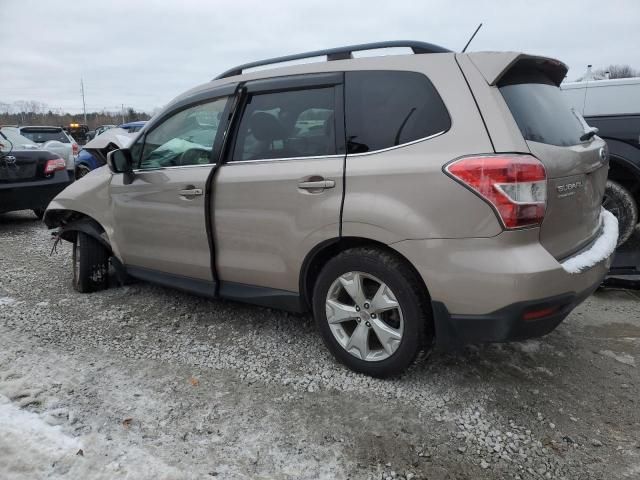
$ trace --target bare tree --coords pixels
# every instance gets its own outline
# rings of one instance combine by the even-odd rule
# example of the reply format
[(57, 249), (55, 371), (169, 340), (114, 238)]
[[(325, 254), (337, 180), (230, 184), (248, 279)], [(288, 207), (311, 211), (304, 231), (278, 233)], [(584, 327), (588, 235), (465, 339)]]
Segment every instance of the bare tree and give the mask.
[(607, 71), (609, 74), (609, 78), (613, 79), (620, 78), (627, 78), (636, 77), (640, 76), (640, 71), (636, 70), (629, 65), (610, 65), (606, 68), (597, 70), (595, 73), (605, 78)]
[[(82, 123), (83, 119), (82, 114), (71, 114), (65, 111), (61, 108), (51, 107), (42, 102), (21, 100), (10, 104), (6, 102), (0, 102), (0, 125), (9, 125), (13, 124), (28, 125), (51, 125), (64, 126), (74, 122)], [(121, 113), (119, 110), (110, 112), (106, 108), (101, 111), (87, 112), (87, 117), (90, 129), (105, 124), (119, 124), (121, 120)], [(137, 111), (133, 108), (128, 108), (128, 121), (139, 120), (147, 120), (151, 117), (147, 112)]]

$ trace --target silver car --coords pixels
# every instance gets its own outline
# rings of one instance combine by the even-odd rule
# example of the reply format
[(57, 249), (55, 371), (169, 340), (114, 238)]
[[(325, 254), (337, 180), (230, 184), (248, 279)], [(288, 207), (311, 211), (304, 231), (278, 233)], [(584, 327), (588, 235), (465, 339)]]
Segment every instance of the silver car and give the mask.
[[(617, 236), (617, 220), (600, 208), (609, 165), (606, 146), (564, 102), (558, 87), (568, 68), (557, 60), (512, 52), (460, 54), (423, 42), (382, 42), (307, 53), (238, 66), (175, 99), (145, 127), (129, 147), (108, 153), (109, 166), (93, 171), (58, 195), (46, 211), (45, 222), (74, 246), (73, 285), (83, 293), (107, 288), (109, 261), (121, 279), (128, 276), (215, 298), (226, 298), (300, 312), (312, 311), (325, 343), (337, 359), (356, 371), (376, 376), (395, 375), (407, 368), (421, 350), (470, 342), (494, 342), (544, 335), (553, 329), (600, 284), (609, 267)], [(412, 49), (412, 54), (353, 58), (354, 51), (403, 46)], [(328, 61), (255, 71), (254, 67), (325, 55)]]
[(64, 159), (66, 164), (66, 168), (70, 178), (74, 178), (75, 163), (74, 161), (79, 152), (79, 147), (77, 143), (62, 127), (48, 126), (23, 126), (18, 128), (19, 132), (22, 136), (27, 137), (43, 149), (55, 153)]

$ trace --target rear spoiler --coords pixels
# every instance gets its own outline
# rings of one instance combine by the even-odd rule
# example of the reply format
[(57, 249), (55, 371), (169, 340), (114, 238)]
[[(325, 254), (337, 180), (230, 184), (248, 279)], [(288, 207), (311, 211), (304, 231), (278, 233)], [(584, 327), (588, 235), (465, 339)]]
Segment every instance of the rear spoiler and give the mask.
[(499, 83), (506, 73), (514, 68), (532, 69), (540, 71), (546, 75), (552, 81), (559, 86), (567, 74), (568, 68), (564, 63), (551, 58), (524, 54), (516, 52), (476, 52), (466, 54), (478, 69), (489, 85), (493, 86)]

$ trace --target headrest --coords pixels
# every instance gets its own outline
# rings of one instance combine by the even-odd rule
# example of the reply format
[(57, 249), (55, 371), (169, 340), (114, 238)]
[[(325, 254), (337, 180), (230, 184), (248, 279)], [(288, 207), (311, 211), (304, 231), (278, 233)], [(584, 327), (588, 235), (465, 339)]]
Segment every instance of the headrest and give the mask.
[(250, 126), (251, 132), (256, 139), (260, 141), (272, 141), (286, 138), (286, 132), (282, 125), (275, 116), (265, 112), (255, 112), (250, 119)]

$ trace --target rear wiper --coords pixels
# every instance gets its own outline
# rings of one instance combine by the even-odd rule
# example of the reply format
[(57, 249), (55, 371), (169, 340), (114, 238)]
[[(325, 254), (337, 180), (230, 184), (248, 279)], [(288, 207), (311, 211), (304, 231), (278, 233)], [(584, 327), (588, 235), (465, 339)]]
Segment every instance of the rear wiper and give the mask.
[(599, 132), (599, 129), (595, 127), (591, 127), (580, 137), (580, 141), (584, 142), (589, 140)]

